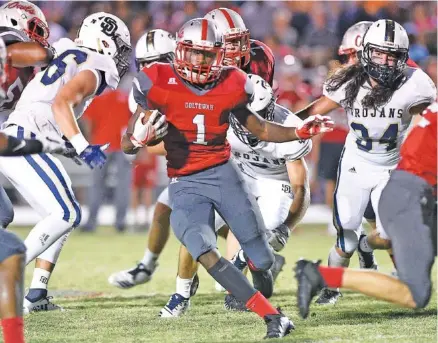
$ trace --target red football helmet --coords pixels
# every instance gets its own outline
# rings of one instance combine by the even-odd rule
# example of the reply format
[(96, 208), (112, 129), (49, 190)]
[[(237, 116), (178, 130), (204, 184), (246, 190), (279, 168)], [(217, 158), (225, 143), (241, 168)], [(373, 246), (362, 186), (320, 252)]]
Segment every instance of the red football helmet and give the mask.
[(48, 46), (47, 40), (50, 33), (46, 19), (40, 8), (32, 3), (27, 1), (11, 1), (0, 7), (0, 26), (10, 27), (25, 32), (30, 39), (38, 42), (44, 46)]
[(215, 23), (219, 30), (223, 33), (225, 41), (225, 57), (224, 64), (235, 66), (239, 68), (245, 67), (250, 61), (250, 34), (243, 21), (242, 17), (236, 12), (227, 8), (218, 8), (207, 13), (204, 18), (211, 20)]
[(214, 23), (206, 19), (198, 18), (189, 21), (183, 25), (177, 34), (177, 44), (174, 64), (179, 75), (190, 82), (196, 84), (203, 84), (211, 82), (219, 78), (222, 68), (224, 56), (224, 39), (223, 34), (219, 31)]

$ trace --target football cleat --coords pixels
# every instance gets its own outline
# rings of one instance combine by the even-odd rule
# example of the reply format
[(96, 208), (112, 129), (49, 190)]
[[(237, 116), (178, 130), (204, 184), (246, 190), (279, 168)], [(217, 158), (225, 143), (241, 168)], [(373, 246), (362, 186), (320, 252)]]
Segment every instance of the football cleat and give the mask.
[(240, 311), (244, 312), (249, 311), (249, 310), (243, 302), (237, 299), (234, 295), (230, 294), (227, 294), (224, 301), (224, 305), (225, 309), (232, 311)]
[(177, 293), (174, 293), (170, 298), (166, 305), (160, 310), (159, 316), (163, 318), (169, 318), (178, 317), (182, 315), (189, 309), (190, 305), (190, 299), (184, 297)]
[(291, 331), (295, 329), (293, 322), (287, 317), (278, 309), (279, 314), (267, 315), (263, 318), (267, 326), (267, 333), (264, 339), (275, 338), (280, 338), (288, 335)]
[(329, 288), (324, 288), (315, 302), (317, 304), (322, 305), (333, 304), (333, 305), (337, 302), (338, 298), (342, 296), (341, 292), (335, 290), (327, 289)]
[(374, 253), (372, 252), (365, 252), (360, 248), (360, 244), (361, 240), (365, 238), (367, 236), (364, 234), (360, 236), (357, 251), (358, 256), (359, 260), (359, 264), (361, 269), (370, 269), (377, 270), (378, 266), (375, 261)]
[(312, 300), (326, 285), (320, 273), (318, 268), (321, 260), (314, 262), (302, 259), (300, 259), (296, 264), (295, 269), (295, 277), (298, 283), (297, 302), (299, 309), (301, 317), (305, 319), (308, 315), (309, 311), (309, 307)]
[(126, 289), (131, 288), (137, 285), (146, 283), (146, 282), (150, 281), (157, 265), (156, 263), (152, 269), (147, 269), (144, 264), (140, 262), (134, 268), (114, 273), (107, 279), (110, 284), (119, 288)]
[(60, 306), (55, 304), (50, 301), (53, 297), (49, 296), (48, 297), (42, 298), (33, 302), (32, 302), (28, 299), (25, 296), (23, 303), (23, 314), (28, 314), (32, 312), (49, 311), (66, 311)]
[(284, 265), (286, 264), (285, 258), (281, 255), (277, 254), (274, 253), (275, 260), (273, 266), (270, 268), (272, 275), (274, 283), (275, 281), (282, 270)]

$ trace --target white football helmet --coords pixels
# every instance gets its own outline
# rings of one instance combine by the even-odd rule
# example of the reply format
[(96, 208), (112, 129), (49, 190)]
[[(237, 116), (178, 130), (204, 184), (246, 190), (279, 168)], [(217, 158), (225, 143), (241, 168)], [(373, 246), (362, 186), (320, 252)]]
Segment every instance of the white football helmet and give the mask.
[(147, 32), (140, 37), (136, 45), (135, 52), (135, 57), (136, 65), (138, 70), (146, 64), (157, 61), (164, 62), (171, 62), (174, 60), (176, 44), (175, 37), (167, 31), (160, 29), (155, 29)]
[[(274, 121), (275, 99), (274, 92), (268, 83), (264, 79), (257, 75), (253, 74), (248, 74), (248, 77), (253, 84), (254, 94), (252, 100), (249, 105), (251, 110), (267, 121)], [(259, 139), (250, 132), (230, 113), (230, 124), (237, 138), (245, 144), (254, 147), (259, 143)]]
[(215, 23), (219, 30), (223, 33), (225, 41), (225, 55), (224, 64), (236, 66), (239, 68), (245, 67), (250, 61), (250, 34), (241, 16), (233, 10), (226, 8), (218, 8), (207, 13), (204, 18), (211, 20)]
[(30, 39), (38, 42), (44, 46), (48, 46), (47, 40), (50, 33), (46, 19), (43, 13), (39, 7), (32, 3), (27, 1), (12, 1), (5, 4), (0, 7), (0, 26), (10, 27), (25, 32)]
[[(344, 35), (340, 46), (338, 50), (338, 55), (348, 60), (352, 54), (355, 56), (357, 51), (362, 50), (362, 43), (363, 37), (368, 29), (372, 24), (374, 22), (368, 21), (361, 21), (348, 28)], [(342, 62), (347, 62), (346, 60)]]
[(175, 61), (176, 70), (181, 77), (192, 83), (199, 84), (203, 84), (211, 82), (219, 78), (222, 69), (224, 56), (224, 39), (223, 35), (212, 21), (201, 18), (197, 18), (189, 21), (183, 25), (177, 34), (177, 43)]
[[(369, 76), (378, 82), (383, 85), (389, 86), (402, 76), (408, 59), (409, 41), (406, 30), (399, 24), (392, 20), (387, 20), (383, 19), (375, 22), (368, 29), (363, 39), (363, 49), (359, 54), (360, 62)], [(394, 57), (395, 61), (392, 66), (373, 62), (372, 53), (376, 51), (386, 53)]]
[(116, 16), (105, 12), (99, 12), (90, 15), (84, 19), (78, 31), (75, 42), (78, 46), (87, 48), (102, 54), (111, 56), (115, 62), (121, 79), (129, 68), (132, 49), (130, 39), (130, 34), (128, 29), (124, 22)]

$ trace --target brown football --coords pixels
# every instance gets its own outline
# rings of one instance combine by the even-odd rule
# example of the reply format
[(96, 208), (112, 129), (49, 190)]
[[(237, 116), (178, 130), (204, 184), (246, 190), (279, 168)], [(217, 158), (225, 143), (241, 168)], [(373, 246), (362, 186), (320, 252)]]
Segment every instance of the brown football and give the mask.
[[(145, 115), (142, 120), (143, 125), (144, 123), (145, 125), (147, 121), (148, 121), (150, 116), (152, 115), (153, 111), (154, 110), (146, 110), (144, 111)], [(159, 113), (154, 122), (154, 123), (158, 121), (161, 116), (161, 113)]]

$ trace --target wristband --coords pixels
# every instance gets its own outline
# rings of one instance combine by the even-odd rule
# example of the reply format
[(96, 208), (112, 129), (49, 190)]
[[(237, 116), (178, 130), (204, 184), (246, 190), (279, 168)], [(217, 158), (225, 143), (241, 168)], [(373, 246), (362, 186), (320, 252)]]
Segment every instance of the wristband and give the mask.
[(88, 141), (85, 138), (82, 133), (79, 133), (75, 135), (69, 140), (75, 149), (78, 155), (80, 155), (89, 145)]

